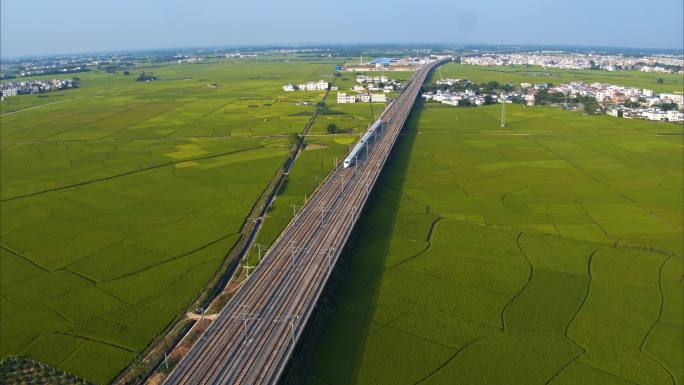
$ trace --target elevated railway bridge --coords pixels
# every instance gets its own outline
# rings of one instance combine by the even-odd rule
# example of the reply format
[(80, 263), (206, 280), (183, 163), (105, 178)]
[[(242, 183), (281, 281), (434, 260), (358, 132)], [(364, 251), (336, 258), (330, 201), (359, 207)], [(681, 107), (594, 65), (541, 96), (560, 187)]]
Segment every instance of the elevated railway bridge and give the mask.
[(326, 179), (312, 199), (301, 209), (274, 243), (253, 273), (237, 292), (202, 336), (176, 366), (165, 381), (167, 385), (221, 384), (276, 384), (283, 372), (299, 338), (302, 334), (336, 262), (403, 127), (429, 73), (444, 62), (439, 61), (425, 65), (416, 72), (400, 94), (387, 108), (365, 136), (366, 141), (352, 150), (347, 158)]

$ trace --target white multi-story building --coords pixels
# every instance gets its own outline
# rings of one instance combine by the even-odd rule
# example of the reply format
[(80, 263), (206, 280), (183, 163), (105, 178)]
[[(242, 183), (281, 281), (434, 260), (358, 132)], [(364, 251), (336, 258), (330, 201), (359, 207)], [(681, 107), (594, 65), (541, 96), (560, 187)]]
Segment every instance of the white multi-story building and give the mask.
[(342, 104), (346, 103), (347, 94), (345, 93), (337, 93), (337, 102), (338, 104)]
[(667, 119), (667, 113), (664, 111), (656, 109), (650, 109), (642, 111), (642, 116), (645, 118), (649, 120), (658, 121), (663, 121)]
[(2, 90), (2, 95), (3, 97), (16, 96), (17, 94), (17, 89), (15, 88), (10, 88)]
[(319, 81), (316, 85), (316, 89), (319, 90), (328, 90), (329, 86), (329, 84), (327, 81), (323, 80), (319, 80)]
[(677, 103), (681, 108), (683, 103), (684, 105), (684, 95), (667, 93), (661, 93), (660, 95), (660, 99), (666, 101), (670, 101), (676, 103)]
[(371, 94), (371, 102), (385, 103), (387, 101), (386, 96), (383, 92), (382, 94)]
[[(298, 85), (299, 90), (304, 91), (321, 91), (328, 90), (329, 86), (329, 82), (322, 80), (321, 80), (317, 82), (313, 82), (303, 83)], [(283, 88), (285, 91), (285, 86)]]
[(666, 117), (668, 121), (673, 122), (680, 122), (684, 121), (684, 113), (675, 110), (671, 110), (666, 112)]
[(337, 96), (337, 103), (340, 104), (351, 104), (356, 102), (356, 96), (354, 95), (348, 95), (345, 93), (338, 93)]
[(385, 76), (374, 76), (376, 77), (370, 76), (360, 75), (356, 77), (356, 82), (360, 84), (367, 83), (372, 83), (377, 82), (386, 83), (390, 80)]

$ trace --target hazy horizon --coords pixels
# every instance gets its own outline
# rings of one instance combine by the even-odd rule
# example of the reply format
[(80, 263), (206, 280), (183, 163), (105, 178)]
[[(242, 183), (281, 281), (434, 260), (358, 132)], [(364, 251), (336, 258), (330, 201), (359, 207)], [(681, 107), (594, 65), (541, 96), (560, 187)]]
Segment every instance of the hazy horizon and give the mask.
[[(574, 46), (676, 50), (683, 51), (682, 29), (684, 6), (680, 0), (657, 0), (650, 3), (647, 9), (635, 1), (625, 2), (611, 0), (598, 3), (587, 0), (578, 0), (569, 5), (537, 0), (524, 0), (513, 3), (503, 0), (493, 0), (484, 5), (441, 0), (429, 1), (418, 9), (413, 2), (402, 0), (385, 5), (379, 3), (365, 4), (359, 0), (337, 3), (308, 0), (296, 0), (286, 3), (260, 0), (238, 5), (226, 4), (217, 0), (206, 0), (199, 4), (190, 4), (177, 0), (153, 0), (140, 3), (126, 0), (111, 4), (93, 3), (82, 0), (67, 0), (42, 4), (38, 11), (27, 8), (27, 3), (11, 0), (2, 2), (2, 18), (0, 55), (5, 59), (17, 57), (105, 52), (175, 49), (197, 47), (279, 46), (287, 45), (452, 44)], [(659, 10), (657, 16), (643, 21), (644, 11)], [(415, 22), (416, 28), (405, 28)]]

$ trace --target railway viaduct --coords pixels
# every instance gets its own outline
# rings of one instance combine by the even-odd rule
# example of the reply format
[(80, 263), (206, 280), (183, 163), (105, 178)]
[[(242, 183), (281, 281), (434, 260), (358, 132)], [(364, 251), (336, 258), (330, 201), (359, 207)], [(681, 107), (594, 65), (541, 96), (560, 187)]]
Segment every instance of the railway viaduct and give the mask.
[(336, 262), (403, 127), (429, 73), (444, 61), (426, 64), (417, 71), (392, 104), (381, 114), (382, 126), (371, 139), (363, 156), (352, 167), (344, 168), (341, 163), (323, 182), (314, 196), (297, 214), (271, 247), (256, 269), (221, 312), (218, 317), (173, 370), (165, 381), (166, 385), (213, 384), (276, 384), (280, 377), (312, 313)]

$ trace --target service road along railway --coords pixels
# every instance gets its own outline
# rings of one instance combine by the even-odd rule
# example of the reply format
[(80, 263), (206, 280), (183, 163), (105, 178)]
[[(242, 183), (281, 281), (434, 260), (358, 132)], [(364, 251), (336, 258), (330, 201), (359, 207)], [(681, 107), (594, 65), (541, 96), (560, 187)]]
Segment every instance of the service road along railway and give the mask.
[(340, 165), (328, 176), (315, 195), (298, 213), (271, 247), (251, 276), (236, 293), (204, 334), (176, 366), (165, 381), (167, 385), (223, 384), (274, 384), (278, 381), (327, 281), (345, 243), (352, 230), (400, 132), (429, 73), (443, 62), (432, 62), (419, 69), (396, 99), (380, 116), (380, 123), (364, 144), (364, 148), (355, 150), (353, 162), (347, 167)]

